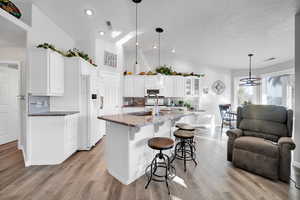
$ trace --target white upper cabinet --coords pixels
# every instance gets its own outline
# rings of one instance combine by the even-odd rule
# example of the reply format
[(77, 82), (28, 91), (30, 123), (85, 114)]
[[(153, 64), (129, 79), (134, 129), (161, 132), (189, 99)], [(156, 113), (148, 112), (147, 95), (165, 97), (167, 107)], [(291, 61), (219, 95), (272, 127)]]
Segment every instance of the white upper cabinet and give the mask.
[(160, 90), (164, 88), (164, 76), (160, 75), (147, 75), (149, 76), (145, 76), (145, 89), (160, 89)]
[(145, 80), (144, 76), (138, 75), (126, 75), (128, 76), (124, 76), (124, 97), (144, 97), (145, 89)]
[(192, 80), (194, 79), (187, 77), (189, 78), (185, 78), (185, 96), (192, 96), (193, 94), (193, 87)]
[(147, 89), (160, 89), (160, 95), (166, 97), (176, 97), (181, 98), (185, 97), (200, 96), (200, 79), (195, 77), (172, 76), (152, 75), (128, 75), (124, 77), (124, 97), (142, 97), (146, 96), (145, 91)]
[(174, 80), (173, 78), (174, 84), (174, 97), (185, 97), (185, 85), (186, 81), (184, 77), (178, 76), (174, 76)]
[(35, 49), (30, 52), (29, 77), (29, 91), (32, 95), (49, 96), (64, 96), (64, 60), (63, 56), (51, 50), (39, 49)]
[(131, 75), (130, 76), (128, 75), (126, 76), (124, 76), (124, 95), (122, 96), (127, 97), (133, 97), (134, 93), (133, 95), (133, 79)]
[(164, 86), (162, 96), (167, 97), (175, 97), (175, 89), (178, 89), (176, 88), (175, 88), (174, 83), (175, 81), (173, 76), (165, 76), (164, 79)]
[(200, 96), (200, 79), (199, 78), (195, 78), (193, 81), (193, 90), (194, 94), (192, 95), (196, 96)]

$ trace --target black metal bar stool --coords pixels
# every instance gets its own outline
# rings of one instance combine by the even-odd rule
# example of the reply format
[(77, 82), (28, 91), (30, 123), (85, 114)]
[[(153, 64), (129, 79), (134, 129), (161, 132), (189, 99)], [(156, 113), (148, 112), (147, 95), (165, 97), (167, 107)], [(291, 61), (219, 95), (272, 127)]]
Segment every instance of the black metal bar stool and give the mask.
[(194, 131), (190, 131), (179, 129), (174, 132), (174, 135), (177, 139), (181, 140), (176, 144), (175, 149), (175, 151), (174, 156), (171, 162), (171, 163), (176, 159), (183, 160), (184, 162), (184, 171), (186, 171), (186, 162), (188, 161), (192, 161), (197, 165), (196, 159), (195, 148), (193, 140), (194, 136)]
[[(192, 126), (186, 123), (177, 123), (176, 126), (179, 130), (192, 131), (193, 133), (194, 135), (195, 133), (195, 129), (196, 131), (195, 127)], [(196, 150), (196, 143), (194, 139), (194, 137), (190, 139), (193, 144), (194, 149), (194, 153)]]
[(168, 194), (170, 194), (170, 192), (168, 182), (169, 176), (171, 176), (172, 172), (175, 172), (175, 168), (171, 165), (169, 156), (165, 154), (161, 151), (166, 150), (173, 148), (174, 144), (174, 142), (172, 139), (164, 137), (155, 137), (148, 140), (148, 146), (151, 148), (155, 150), (159, 150), (159, 153), (157, 153), (151, 163), (146, 169), (146, 173), (145, 173), (148, 178), (148, 181), (146, 185), (145, 184), (145, 188), (146, 190), (148, 186), (152, 180), (158, 182), (165, 182), (168, 190)]

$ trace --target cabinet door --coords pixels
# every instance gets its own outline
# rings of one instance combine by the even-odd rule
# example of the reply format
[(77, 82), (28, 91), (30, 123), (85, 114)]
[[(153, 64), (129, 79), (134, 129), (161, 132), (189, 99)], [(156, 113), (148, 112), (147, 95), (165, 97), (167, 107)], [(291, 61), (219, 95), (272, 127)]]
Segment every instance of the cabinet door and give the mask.
[(150, 76), (145, 76), (145, 89), (163, 89), (164, 83), (164, 77), (160, 75), (148, 75)]
[(134, 76), (126, 75), (128, 76), (124, 76), (124, 88), (123, 92), (124, 90), (124, 95), (122, 96), (127, 97), (133, 97), (133, 79), (132, 77)]
[(172, 76), (165, 76), (164, 81), (163, 96), (168, 97), (175, 97), (174, 91), (175, 85), (174, 86), (175, 80), (174, 82), (175, 78)]
[(50, 52), (49, 55), (49, 77), (48, 75), (49, 83), (49, 95), (63, 95), (64, 91), (64, 61), (62, 56), (55, 52)]
[(174, 77), (174, 96), (177, 97), (185, 97), (185, 79), (184, 77), (176, 76), (178, 77)]
[(133, 92), (132, 90), (133, 96), (134, 97), (144, 97), (145, 91), (145, 81), (144, 76), (138, 75), (139, 76), (134, 76), (132, 80), (132, 86)]
[(194, 96), (200, 96), (200, 79), (196, 78), (195, 80), (194, 78)]
[(192, 96), (192, 79), (190, 78), (186, 78), (185, 81), (185, 95), (188, 96)]

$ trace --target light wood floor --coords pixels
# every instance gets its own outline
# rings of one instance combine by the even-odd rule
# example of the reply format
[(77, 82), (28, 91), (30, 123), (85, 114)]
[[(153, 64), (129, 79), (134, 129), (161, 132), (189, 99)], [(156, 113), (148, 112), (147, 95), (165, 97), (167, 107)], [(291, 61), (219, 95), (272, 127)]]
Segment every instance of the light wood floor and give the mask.
[(226, 137), (220, 138), (219, 131), (206, 131), (202, 130), (201, 136), (197, 137), (197, 154), (198, 166), (194, 167), (192, 163), (188, 165), (188, 171), (184, 174), (182, 162), (175, 161), (177, 173), (177, 177), (170, 183), (171, 196), (169, 197), (164, 183), (151, 183), (147, 190), (143, 189), (147, 178), (142, 177), (133, 183), (127, 186), (123, 185), (107, 173), (104, 155), (105, 138), (100, 141), (95, 148), (88, 152), (78, 152), (62, 164), (57, 166), (36, 166), (25, 168), (23, 162), (21, 152), (16, 149), (16, 143), (12, 143), (0, 146), (0, 200), (62, 200), (129, 200), (164, 200), (168, 199), (181, 200), (219, 200), (223, 199), (230, 200), (283, 200), (287, 199), (296, 200), (300, 200), (300, 191), (295, 189), (293, 184), (289, 185), (281, 182), (273, 182), (267, 179), (251, 174), (239, 169), (234, 168), (230, 163), (226, 161)]

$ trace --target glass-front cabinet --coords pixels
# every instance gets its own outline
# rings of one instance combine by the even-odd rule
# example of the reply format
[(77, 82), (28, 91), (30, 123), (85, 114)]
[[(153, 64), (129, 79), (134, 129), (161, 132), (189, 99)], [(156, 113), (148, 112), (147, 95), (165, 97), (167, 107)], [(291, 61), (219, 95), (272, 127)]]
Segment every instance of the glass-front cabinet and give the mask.
[(185, 95), (187, 96), (191, 96), (192, 94), (192, 78), (186, 78), (185, 83)]
[(200, 80), (201, 79), (192, 77), (188, 77), (186, 78), (185, 79), (185, 96), (200, 96)]
[(201, 79), (198, 78), (194, 79), (194, 96), (200, 96), (200, 80)]

